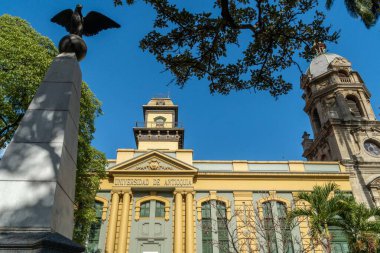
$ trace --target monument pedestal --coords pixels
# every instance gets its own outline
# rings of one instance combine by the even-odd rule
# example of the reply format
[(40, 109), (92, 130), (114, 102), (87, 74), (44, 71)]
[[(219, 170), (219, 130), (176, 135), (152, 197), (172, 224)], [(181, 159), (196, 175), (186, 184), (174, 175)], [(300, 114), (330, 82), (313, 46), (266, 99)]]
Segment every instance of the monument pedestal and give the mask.
[[(4, 249), (18, 245), (28, 247), (35, 245), (62, 245), (71, 241), (74, 223), (74, 209), (75, 187), (80, 101), (82, 80), (79, 65), (74, 54), (62, 54), (54, 59), (20, 124), (0, 163), (0, 253)], [(70, 249), (70, 251), (39, 250), (31, 252), (82, 252)], [(17, 248), (11, 252), (17, 252)]]
[(5, 253), (44, 253), (79, 253), (84, 251), (84, 248), (80, 245), (57, 233), (45, 232), (7, 232), (5, 233), (0, 233), (0, 252)]

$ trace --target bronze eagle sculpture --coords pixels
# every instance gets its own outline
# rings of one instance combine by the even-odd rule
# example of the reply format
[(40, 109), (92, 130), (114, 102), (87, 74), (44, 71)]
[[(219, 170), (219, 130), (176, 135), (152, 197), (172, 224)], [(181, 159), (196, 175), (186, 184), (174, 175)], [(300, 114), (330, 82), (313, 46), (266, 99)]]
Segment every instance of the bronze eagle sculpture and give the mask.
[(115, 28), (120, 28), (120, 25), (111, 19), (104, 15), (100, 13), (95, 11), (91, 11), (83, 18), (82, 11), (82, 5), (77, 4), (74, 11), (70, 9), (63, 10), (51, 18), (51, 22), (56, 23), (66, 28), (66, 29), (70, 34), (74, 34), (82, 37), (82, 35), (87, 36), (92, 36), (97, 34), (101, 31), (106, 29)]

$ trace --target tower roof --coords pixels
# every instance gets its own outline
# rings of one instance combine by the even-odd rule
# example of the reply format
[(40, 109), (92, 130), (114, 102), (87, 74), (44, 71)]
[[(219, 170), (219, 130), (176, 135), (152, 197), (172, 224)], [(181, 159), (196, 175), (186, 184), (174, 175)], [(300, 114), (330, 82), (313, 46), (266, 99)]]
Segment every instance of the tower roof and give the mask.
[(178, 117), (178, 105), (175, 105), (171, 99), (169, 98), (153, 98), (145, 105), (143, 105), (144, 120), (146, 120), (146, 111), (149, 110), (173, 110), (175, 113), (175, 118), (177, 121)]
[(330, 64), (337, 58), (342, 59), (348, 61), (347, 59), (337, 54), (331, 53), (323, 53), (314, 58), (311, 62), (306, 74), (312, 76), (313, 78), (327, 72), (329, 69)]

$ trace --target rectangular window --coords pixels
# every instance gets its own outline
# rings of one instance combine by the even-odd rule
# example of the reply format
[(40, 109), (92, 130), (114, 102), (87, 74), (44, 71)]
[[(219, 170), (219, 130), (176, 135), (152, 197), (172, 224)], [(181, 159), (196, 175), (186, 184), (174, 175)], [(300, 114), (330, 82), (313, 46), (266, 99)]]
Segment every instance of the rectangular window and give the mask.
[(100, 232), (102, 221), (101, 217), (102, 215), (103, 204), (98, 202), (95, 202), (96, 220), (95, 222), (91, 224), (86, 251), (86, 252), (90, 253), (95, 252), (99, 249), (98, 248)]
[(276, 206), (277, 210), (279, 223), (281, 231), (282, 241), (282, 245), (283, 243), (285, 253), (293, 253), (294, 251), (293, 243), (292, 239), (291, 230), (289, 224), (287, 224), (287, 214), (286, 205), (282, 203), (278, 202), (276, 202)]
[(265, 237), (266, 241), (267, 248), (269, 253), (278, 253), (276, 234), (273, 217), (272, 208), (271, 202), (265, 202), (263, 205), (264, 225), (265, 232), (266, 238)]
[(217, 212), (217, 220), (218, 236), (219, 252), (222, 253), (226, 253), (230, 252), (229, 250), (228, 235), (228, 231), (226, 213), (226, 206), (224, 202), (220, 202), (218, 201), (216, 206)]
[(163, 202), (157, 201), (156, 202), (155, 217), (164, 217), (165, 215), (165, 204)]
[(140, 209), (140, 217), (149, 217), (150, 215), (150, 201), (148, 201), (143, 203), (142, 202)]
[(205, 253), (211, 253), (213, 252), (212, 235), (212, 231), (211, 212), (211, 207), (210, 202), (206, 202), (202, 204), (202, 210), (201, 208), (202, 214), (202, 252)]

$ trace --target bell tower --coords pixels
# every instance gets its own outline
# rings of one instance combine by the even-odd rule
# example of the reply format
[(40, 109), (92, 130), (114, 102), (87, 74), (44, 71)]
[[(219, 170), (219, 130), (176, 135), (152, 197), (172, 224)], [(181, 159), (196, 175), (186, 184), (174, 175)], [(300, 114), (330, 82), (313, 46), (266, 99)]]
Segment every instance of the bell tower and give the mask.
[(183, 149), (184, 141), (184, 130), (178, 120), (178, 106), (173, 103), (171, 99), (167, 98), (152, 98), (147, 104), (143, 106), (144, 122), (136, 122), (136, 127), (133, 128), (136, 144), (138, 150), (174, 150)]
[(352, 64), (345, 58), (336, 54), (324, 52), (323, 48), (319, 48), (317, 56), (312, 61), (308, 70), (301, 78), (301, 87), (304, 91), (303, 98), (306, 104), (303, 110), (308, 114), (312, 127), (314, 139), (310, 139), (310, 134), (304, 132), (302, 144), (304, 150), (303, 155), (308, 161), (340, 161), (350, 169), (351, 184), (355, 198), (360, 202), (380, 206), (380, 189), (378, 181), (380, 181), (380, 123), (376, 118), (370, 103), (371, 95), (358, 72), (352, 69)]

